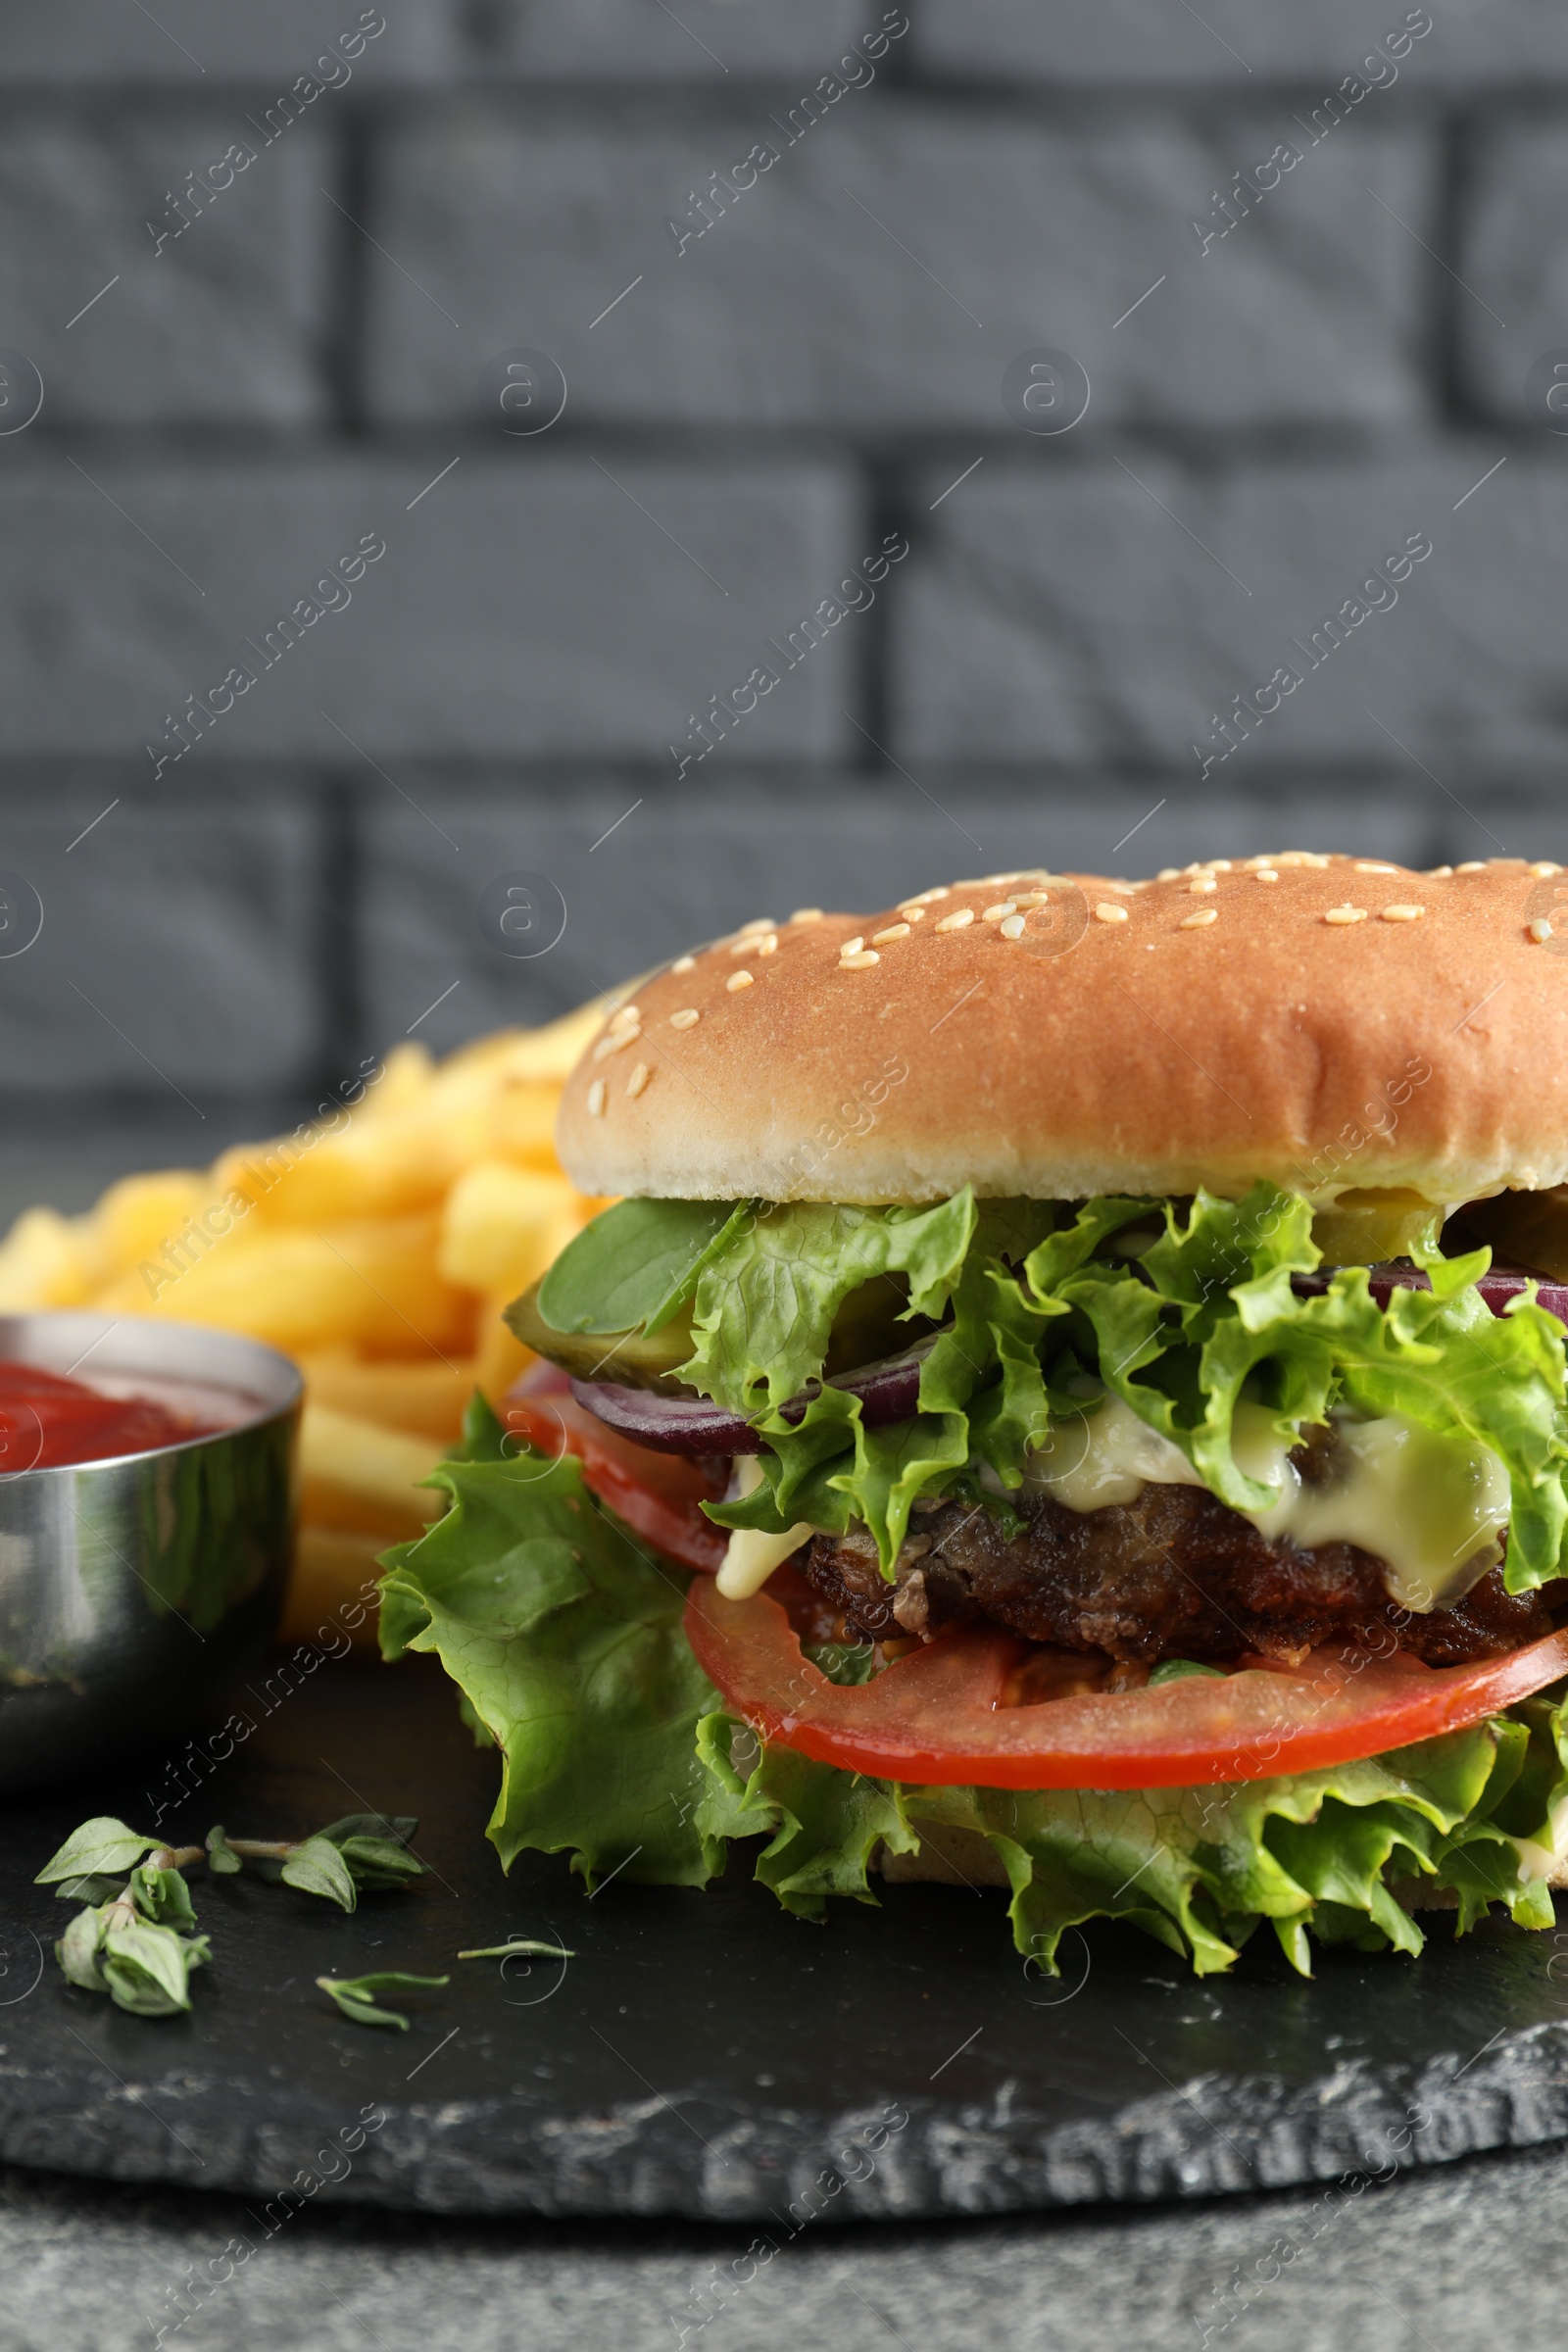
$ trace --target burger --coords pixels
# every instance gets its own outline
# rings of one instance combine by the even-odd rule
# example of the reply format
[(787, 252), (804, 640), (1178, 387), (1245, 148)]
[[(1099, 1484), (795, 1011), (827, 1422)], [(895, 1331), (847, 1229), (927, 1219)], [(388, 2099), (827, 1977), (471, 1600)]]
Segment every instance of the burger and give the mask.
[(1418, 1952), (1426, 1909), (1548, 1927), (1568, 1846), (1568, 921), (1557, 865), (1499, 859), (1418, 873), (1385, 861), (1295, 853), (1197, 864), (1142, 882), (1028, 870), (926, 889), (877, 913), (756, 921), (640, 980), (607, 1020), (564, 1091), (558, 1150), (575, 1184), (610, 1202), (508, 1316), (540, 1362), (499, 1418), (480, 1403), (439, 1479), (451, 1507), (386, 1564), (383, 1647), (437, 1652), (503, 1769), (491, 1834), (502, 1855), (566, 1852), (583, 1878), (701, 1886), (740, 1843), (787, 1911), (819, 1918), (832, 1894), (875, 1901), (875, 1878), (1003, 1886), (1017, 1945), (1049, 1971), (1064, 1931), (1102, 1915), (1135, 1925), (1212, 1972), (1265, 1923), (1298, 1971), (1318, 1942)]

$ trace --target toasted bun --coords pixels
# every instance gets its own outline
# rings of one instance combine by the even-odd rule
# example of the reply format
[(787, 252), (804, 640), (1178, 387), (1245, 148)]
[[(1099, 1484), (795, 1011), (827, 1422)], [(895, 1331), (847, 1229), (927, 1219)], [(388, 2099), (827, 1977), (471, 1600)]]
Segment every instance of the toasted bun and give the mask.
[(1568, 874), (1512, 858), (1423, 874), (1394, 865), (1297, 853), (1125, 882), (1029, 872), (954, 885), (872, 914), (805, 915), (733, 934), (643, 982), (586, 1054), (567, 1083), (559, 1125), (560, 1153), (572, 1179), (590, 1194), (885, 1203), (936, 1200), (971, 1182), (981, 1196), (1073, 1199), (1103, 1192), (1186, 1194), (1202, 1185), (1233, 1195), (1260, 1176), (1326, 1200), (1348, 1188), (1408, 1186), (1440, 1204), (1568, 1180)]

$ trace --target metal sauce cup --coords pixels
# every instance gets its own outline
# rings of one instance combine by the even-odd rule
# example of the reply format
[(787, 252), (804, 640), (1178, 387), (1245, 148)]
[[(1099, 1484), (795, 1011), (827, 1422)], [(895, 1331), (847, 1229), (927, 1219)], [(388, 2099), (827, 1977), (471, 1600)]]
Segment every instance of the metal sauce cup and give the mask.
[(277, 1628), (290, 1560), (297, 1495), (296, 1452), (304, 1381), (290, 1360), (264, 1345), (224, 1332), (159, 1320), (62, 1311), (0, 1317), (0, 1358), (73, 1376), (113, 1396), (150, 1396), (194, 1420), (219, 1424), (209, 1435), (110, 1460), (0, 1471), (0, 1795), (79, 1776), (104, 1758), (173, 1741), (210, 1714), (224, 1691), (265, 1652)]

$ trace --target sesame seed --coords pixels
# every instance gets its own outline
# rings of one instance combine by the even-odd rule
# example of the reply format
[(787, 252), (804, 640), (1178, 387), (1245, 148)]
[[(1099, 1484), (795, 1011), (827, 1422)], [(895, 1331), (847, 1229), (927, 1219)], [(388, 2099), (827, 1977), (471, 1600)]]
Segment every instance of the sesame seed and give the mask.
[(733, 942), (727, 951), (733, 958), (753, 954), (765, 956), (777, 951), (778, 937), (776, 931), (762, 932), (751, 932)]
[(1003, 920), (999, 927), (1001, 936), (1009, 940), (1015, 940), (1023, 934), (1026, 926), (1026, 917), (1019, 913), (1015, 913)]
[(743, 968), (730, 975), (725, 984), (727, 993), (734, 993), (755, 984), (755, 974)]
[(1343, 905), (1326, 910), (1323, 917), (1325, 923), (1336, 926), (1346, 926), (1355, 924), (1367, 919), (1367, 910), (1348, 905)]
[(1171, 881), (1180, 877), (1180, 868), (1168, 866), (1159, 870), (1156, 878), (1160, 881)]
[(640, 1096), (649, 1084), (652, 1073), (648, 1064), (639, 1061), (630, 1073), (625, 1091), (628, 1098), (634, 1099)]
[(1397, 872), (1399, 869), (1395, 865), (1383, 862), (1363, 860), (1355, 860), (1353, 871), (1371, 874), (1386, 874)]
[(1281, 867), (1294, 867), (1326, 868), (1330, 863), (1330, 858), (1325, 855), (1301, 851), (1288, 851), (1274, 856), (1270, 862)]
[(1193, 879), (1188, 886), (1190, 895), (1201, 895), (1215, 892), (1218, 884), (1212, 874), (1204, 874)]
[(698, 1022), (700, 1015), (698, 1008), (689, 1007), (677, 1011), (669, 1017), (669, 1025), (679, 1031), (687, 1030)]
[(899, 902), (900, 912), (906, 912), (916, 906), (923, 908), (950, 896), (951, 886), (937, 886)]
[(1454, 869), (1456, 873), (1480, 872), (1486, 870), (1486, 860), (1470, 860), (1459, 863)]
[(1421, 905), (1399, 903), (1382, 908), (1382, 920), (1397, 922), (1406, 922), (1418, 919), (1424, 915), (1425, 909)]
[(1255, 869), (1254, 878), (1260, 882), (1267, 884), (1277, 883), (1280, 878), (1278, 870), (1271, 867), (1266, 866)]
[(1445, 864), (1431, 870), (1431, 878), (1451, 878), (1454, 870), (1451, 865)]
[(948, 933), (962, 929), (972, 924), (974, 917), (973, 909), (964, 908), (943, 917), (938, 922), (936, 928), (939, 933)]
[(1214, 859), (1207, 862), (1213, 872), (1230, 872), (1233, 868), (1233, 862), (1228, 859)]
[(897, 910), (910, 925), (925, 920), (927, 909), (924, 906), (916, 904), (901, 904)]
[(1528, 870), (1535, 878), (1544, 878), (1558, 874), (1563, 870), (1560, 865), (1551, 861), (1544, 860), (1532, 863)]
[(1016, 911), (1016, 902), (1010, 899), (992, 906), (983, 910), (981, 920), (990, 923), (1000, 922)]
[(880, 962), (880, 956), (873, 950), (863, 949), (854, 955), (841, 957), (840, 968), (848, 970), (866, 970)]
[(621, 1005), (611, 1017), (610, 1026), (613, 1028), (636, 1025), (640, 1018), (640, 1009), (635, 1004)]
[(1015, 899), (1015, 906), (1020, 909), (1026, 910), (1050, 903), (1050, 893), (1045, 890), (1018, 894)]
[(593, 1058), (597, 1062), (623, 1050), (642, 1034), (640, 1026), (634, 1024), (629, 1027), (612, 1031), (602, 1038), (594, 1048)]
[(1553, 927), (1548, 918), (1541, 917), (1533, 920), (1528, 926), (1528, 933), (1531, 939), (1538, 944), (1543, 944), (1553, 936)]
[(1182, 918), (1178, 927), (1188, 929), (1207, 926), (1217, 920), (1218, 909), (1214, 907), (1207, 907), (1195, 910)]
[(685, 955), (676, 960), (670, 967), (671, 972), (678, 974), (687, 972), (695, 968), (697, 958), (691, 955)]
[(738, 927), (738, 936), (769, 932), (775, 928), (773, 917), (755, 918)]
[(816, 907), (804, 907), (794, 911), (789, 919), (792, 925), (813, 924), (824, 919), (823, 909)]
[(845, 956), (858, 954), (863, 950), (865, 944), (863, 936), (857, 935), (841, 943), (840, 952), (841, 956)]
[(590, 1115), (597, 1117), (603, 1114), (606, 1097), (606, 1087), (603, 1078), (593, 1080), (588, 1090), (586, 1101), (586, 1105)]
[(880, 947), (909, 936), (911, 925), (905, 921), (890, 926), (872, 935), (872, 946)]
[(1128, 910), (1122, 906), (1109, 902), (1101, 902), (1094, 906), (1094, 914), (1099, 921), (1112, 924), (1126, 922), (1129, 918)]

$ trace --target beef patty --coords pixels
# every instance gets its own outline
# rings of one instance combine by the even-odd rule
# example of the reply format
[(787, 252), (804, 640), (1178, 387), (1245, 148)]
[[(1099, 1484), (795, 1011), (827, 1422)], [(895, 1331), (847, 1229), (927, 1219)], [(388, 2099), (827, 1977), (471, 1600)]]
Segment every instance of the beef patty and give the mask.
[(1415, 1615), (1390, 1599), (1379, 1560), (1346, 1542), (1310, 1550), (1270, 1540), (1201, 1488), (1150, 1482), (1135, 1501), (1080, 1513), (1026, 1490), (1016, 1504), (1028, 1513), (1025, 1531), (1009, 1540), (1000, 1520), (984, 1508), (952, 1500), (917, 1509), (890, 1585), (879, 1574), (874, 1542), (865, 1530), (815, 1538), (797, 1558), (810, 1584), (860, 1639), (927, 1637), (959, 1620), (989, 1619), (1039, 1642), (1151, 1664), (1166, 1656), (1220, 1660), (1250, 1651), (1290, 1661), (1320, 1642), (1348, 1640), (1399, 1647), (1437, 1666), (1503, 1654), (1553, 1630), (1543, 1592), (1506, 1593), (1499, 1566), (1490, 1569), (1454, 1606)]

